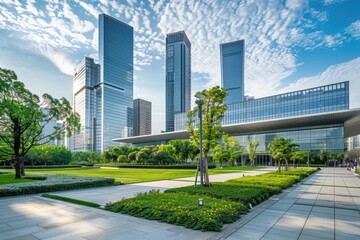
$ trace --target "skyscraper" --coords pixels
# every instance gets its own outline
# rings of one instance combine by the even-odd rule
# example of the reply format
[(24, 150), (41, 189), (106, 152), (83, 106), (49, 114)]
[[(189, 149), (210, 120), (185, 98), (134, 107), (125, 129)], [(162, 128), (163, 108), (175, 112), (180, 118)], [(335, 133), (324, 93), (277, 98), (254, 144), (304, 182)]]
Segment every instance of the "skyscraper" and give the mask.
[(94, 151), (95, 146), (94, 137), (94, 120), (95, 98), (94, 86), (99, 84), (100, 72), (100, 66), (94, 62), (92, 58), (85, 57), (75, 70), (75, 73), (73, 83), (73, 95), (74, 111), (78, 113), (80, 117), (81, 128), (79, 133), (75, 133), (73, 137), (73, 141), (74, 151)]
[(221, 65), (222, 81), (222, 86), (227, 90), (229, 94), (225, 100), (225, 104), (230, 104), (242, 101), (244, 98), (244, 50), (245, 42), (246, 41), (242, 40), (232, 42), (220, 44)]
[(151, 134), (151, 102), (141, 99), (134, 99), (133, 104), (133, 117), (134, 121), (133, 126), (133, 134), (134, 136), (147, 135)]
[(95, 150), (101, 152), (108, 149), (110, 146), (119, 145), (111, 140), (115, 138), (132, 136), (133, 118), (132, 119), (133, 105), (133, 28), (130, 26), (116, 19), (104, 14), (99, 14), (99, 45), (100, 83), (95, 86), (96, 97), (95, 122), (95, 141), (96, 145)]
[(184, 31), (178, 32), (167, 34), (166, 39), (166, 131), (169, 132), (174, 131), (174, 114), (190, 111), (191, 101), (191, 44)]

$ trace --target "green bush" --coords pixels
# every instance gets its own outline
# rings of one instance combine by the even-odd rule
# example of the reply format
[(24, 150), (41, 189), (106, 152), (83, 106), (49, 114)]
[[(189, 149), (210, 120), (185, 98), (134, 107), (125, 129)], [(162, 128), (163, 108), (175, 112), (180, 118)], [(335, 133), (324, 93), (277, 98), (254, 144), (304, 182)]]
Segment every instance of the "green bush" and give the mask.
[(64, 165), (69, 164), (72, 160), (72, 153), (68, 149), (63, 146), (45, 145), (40, 145), (42, 146), (33, 147), (27, 154), (25, 158), (25, 165)]
[(77, 163), (81, 163), (87, 165), (84, 163), (88, 163), (99, 162), (100, 160), (100, 154), (96, 152), (88, 151), (85, 151), (81, 152), (73, 152), (72, 154), (73, 162)]
[[(117, 164), (111, 163), (113, 164), (97, 164), (94, 166), (101, 167), (109, 167), (128, 168), (142, 168), (161, 169), (196, 169), (197, 166), (193, 164), (178, 164), (164, 165), (144, 164)], [(211, 164), (213, 165), (209, 165), (209, 169), (213, 169), (217, 167), (216, 166), (215, 164)]]
[(270, 175), (264, 176), (265, 175), (262, 175), (258, 176), (246, 176), (241, 178), (228, 180), (227, 182), (236, 183), (250, 184), (255, 185), (259, 185), (277, 187), (284, 189), (285, 189), (292, 186), (293, 184), (299, 180), (299, 177), (295, 176), (288, 176), (282, 175), (284, 176), (278, 176), (274, 175), (274, 176)]
[(117, 161), (121, 163), (125, 163), (130, 162), (127, 157), (126, 155), (119, 155), (119, 158), (118, 156)]
[(205, 195), (216, 198), (225, 198), (234, 201), (241, 202), (245, 204), (252, 203), (250, 204), (255, 205), (267, 199), (268, 197), (281, 191), (278, 187), (262, 186), (241, 184), (225, 183), (213, 183), (212, 187), (208, 187), (192, 186), (170, 189), (169, 189), (164, 192), (169, 193), (187, 193), (192, 195), (196, 194), (201, 195)]
[[(222, 224), (227, 223), (231, 223), (237, 220), (241, 214), (245, 214), (248, 210), (243, 204), (209, 197), (205, 197), (200, 195), (189, 195), (182, 193), (163, 194), (153, 193), (131, 199), (128, 199), (113, 203), (106, 204), (105, 209), (115, 212), (119, 212), (138, 217), (143, 217), (152, 220), (158, 220), (172, 224), (179, 225), (197, 230), (208, 231), (221, 231)], [(204, 200), (204, 206), (198, 206), (198, 199), (201, 198)]]
[(69, 190), (74, 189), (95, 187), (102, 186), (113, 185), (115, 180), (110, 178), (90, 177), (77, 176), (63, 175), (45, 175), (46, 179), (42, 181), (21, 183), (0, 185), (0, 197), (19, 195), (28, 194), (48, 192), (57, 191)]

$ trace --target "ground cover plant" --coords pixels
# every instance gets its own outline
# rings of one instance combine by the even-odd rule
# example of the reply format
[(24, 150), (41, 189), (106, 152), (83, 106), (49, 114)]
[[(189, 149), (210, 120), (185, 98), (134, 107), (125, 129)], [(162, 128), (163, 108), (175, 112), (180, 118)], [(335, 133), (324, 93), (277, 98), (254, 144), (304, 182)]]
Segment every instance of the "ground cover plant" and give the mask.
[(0, 197), (27, 194), (66, 190), (84, 188), (112, 185), (114, 184), (114, 179), (109, 178), (89, 177), (72, 176), (64, 175), (47, 175), (45, 180), (42, 181), (11, 184), (0, 185)]
[[(222, 224), (227, 223), (231, 223), (237, 220), (240, 216), (249, 210), (241, 203), (235, 202), (198, 195), (189, 195), (182, 193), (163, 194), (154, 193), (124, 200), (114, 203), (109, 203), (104, 208), (110, 211), (123, 213), (152, 220), (157, 220), (198, 230), (207, 231), (221, 231)], [(202, 198), (204, 202), (204, 206), (198, 206), (198, 198)]]
[(90, 207), (97, 208), (101, 206), (99, 204), (86, 201), (70, 198), (57, 195), (49, 194), (43, 194), (40, 196), (47, 198), (58, 200), (62, 201), (76, 204)]
[[(62, 174), (78, 176), (82, 176), (105, 177), (114, 178), (118, 184), (119, 183), (122, 182), (126, 184), (144, 182), (161, 180), (165, 180), (188, 177), (195, 177), (196, 169), (133, 169), (129, 168), (109, 169), (98, 168), (88, 167), (81, 167), (83, 168), (47, 169), (29, 169), (28, 173), (33, 175), (56, 174)], [(218, 174), (225, 173), (238, 172), (253, 169), (259, 169), (256, 167), (251, 168), (247, 167), (226, 167), (222, 169), (213, 169), (209, 170), (209, 174)]]
[(164, 192), (169, 193), (181, 193), (181, 192), (190, 194), (205, 195), (216, 198), (225, 198), (234, 201), (241, 202), (245, 204), (252, 203), (250, 204), (255, 205), (265, 200), (274, 194), (278, 193), (282, 190), (278, 187), (264, 186), (252, 185), (248, 184), (220, 183), (213, 183), (211, 187), (207, 188), (201, 187), (199, 185), (195, 187), (193, 186), (182, 187), (180, 188), (169, 189)]

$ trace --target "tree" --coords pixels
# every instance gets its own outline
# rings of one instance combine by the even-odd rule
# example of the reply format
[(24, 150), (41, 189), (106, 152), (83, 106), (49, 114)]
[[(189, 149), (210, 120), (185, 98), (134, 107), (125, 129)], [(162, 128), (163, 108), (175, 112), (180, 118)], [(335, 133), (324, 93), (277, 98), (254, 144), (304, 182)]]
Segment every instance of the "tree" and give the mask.
[[(203, 147), (202, 145), (204, 159), (202, 168), (203, 170), (204, 186), (210, 186), (208, 171), (208, 159), (209, 151), (214, 149), (218, 142), (223, 136), (223, 132), (220, 131), (221, 127), (221, 123), (225, 113), (227, 107), (225, 103), (225, 98), (228, 94), (224, 88), (220, 88), (218, 85), (208, 90), (204, 90), (195, 94), (202, 94), (205, 96), (202, 103), (202, 112), (203, 124), (202, 128), (203, 138)], [(195, 146), (199, 146), (199, 124), (196, 124), (198, 116), (198, 107), (194, 107), (187, 115), (188, 119), (187, 124), (187, 130), (190, 134), (190, 139)]]
[(223, 134), (223, 136), (222, 143), (216, 146), (214, 149), (212, 156), (216, 159), (222, 164), (229, 162), (230, 162), (231, 165), (234, 165), (236, 159), (240, 157), (244, 150), (244, 148), (239, 145), (239, 142), (237, 138), (232, 136), (229, 137), (227, 134)]
[(185, 146), (184, 140), (180, 140), (179, 139), (175, 140), (170, 140), (169, 143), (171, 145), (174, 147), (175, 151), (174, 155), (177, 160), (184, 160), (184, 153), (183, 155), (185, 148), (184, 144)]
[[(35, 94), (26, 89), (24, 83), (18, 80), (16, 75), (13, 71), (0, 68), (0, 124), (0, 141), (5, 143), (9, 148), (5, 149), (1, 148), (2, 153), (11, 156), (15, 169), (15, 178), (20, 178), (25, 175), (24, 166), (24, 158), (28, 151), (35, 146), (48, 143), (51, 140), (63, 138), (65, 131), (67, 136), (71, 136), (72, 131), (80, 131), (80, 119), (79, 115), (73, 112), (69, 101), (64, 98), (57, 99), (48, 94), (42, 94), (43, 101)], [(63, 121), (62, 126), (55, 126), (51, 132), (46, 135), (43, 131), (46, 125), (54, 119)]]
[(296, 151), (291, 155), (291, 159), (293, 162), (293, 167), (295, 167), (295, 162), (297, 161), (301, 161), (306, 159), (307, 157), (307, 152), (305, 151)]
[(328, 161), (330, 154), (328, 151), (322, 151), (319, 155), (319, 157), (322, 162), (322, 163), (326, 163)]
[(248, 141), (248, 150), (250, 161), (250, 166), (254, 166), (254, 161), (255, 159), (257, 154), (256, 151), (257, 147), (261, 144), (257, 141), (255, 141), (253, 142), (250, 138)]
[(284, 137), (280, 137), (278, 138), (274, 138), (272, 142), (270, 142), (268, 146), (269, 148), (271, 157), (277, 160), (278, 162), (278, 171), (281, 172), (281, 162), (284, 161), (286, 165), (286, 170), (288, 170), (288, 161), (291, 157), (296, 147), (300, 146), (299, 145), (295, 143), (293, 143), (291, 138), (285, 139)]

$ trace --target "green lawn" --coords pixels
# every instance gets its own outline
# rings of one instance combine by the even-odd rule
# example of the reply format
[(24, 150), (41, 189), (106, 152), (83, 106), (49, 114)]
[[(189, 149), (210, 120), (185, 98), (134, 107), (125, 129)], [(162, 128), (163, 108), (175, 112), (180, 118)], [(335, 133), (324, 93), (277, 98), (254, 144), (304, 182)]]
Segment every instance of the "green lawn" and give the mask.
[[(152, 181), (161, 180), (166, 180), (178, 178), (188, 177), (195, 176), (196, 170), (192, 170), (172, 169), (133, 169), (129, 168), (109, 169), (103, 169), (87, 167), (81, 168), (73, 168), (51, 169), (30, 169), (26, 170), (26, 173), (31, 174), (63, 174), (83, 176), (88, 176), (105, 177), (114, 178), (118, 184), (121, 181), (126, 184)], [(213, 169), (209, 170), (209, 174), (217, 174), (243, 171), (253, 169), (258, 169), (255, 167), (226, 167), (222, 169)]]
[(15, 174), (0, 174), (0, 185), (7, 184), (20, 183), (29, 182), (33, 182), (37, 180), (23, 179), (15, 179)]

